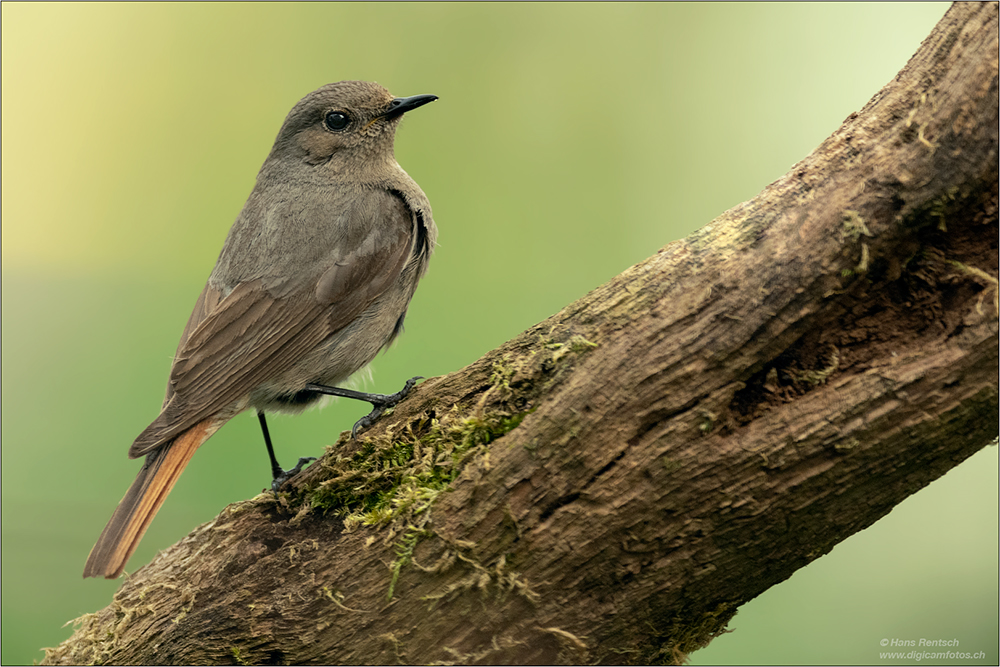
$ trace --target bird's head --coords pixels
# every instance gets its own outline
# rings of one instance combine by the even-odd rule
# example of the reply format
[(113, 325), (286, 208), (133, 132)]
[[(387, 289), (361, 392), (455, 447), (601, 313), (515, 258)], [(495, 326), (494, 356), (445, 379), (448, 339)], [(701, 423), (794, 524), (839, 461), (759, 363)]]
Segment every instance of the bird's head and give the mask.
[(394, 163), (393, 146), (395, 131), (403, 114), (437, 99), (435, 95), (421, 95), (400, 98), (394, 97), (383, 87), (375, 83), (360, 81), (343, 81), (326, 85), (311, 93), (298, 102), (288, 115), (278, 135), (268, 161), (291, 162), (326, 168), (338, 173), (378, 170), (388, 163)]

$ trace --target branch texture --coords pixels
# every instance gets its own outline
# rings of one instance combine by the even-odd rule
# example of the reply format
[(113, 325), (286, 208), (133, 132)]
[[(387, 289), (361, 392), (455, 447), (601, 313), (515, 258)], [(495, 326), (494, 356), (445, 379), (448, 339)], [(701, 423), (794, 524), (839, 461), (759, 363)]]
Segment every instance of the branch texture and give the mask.
[(356, 443), (344, 437), (276, 499), (268, 494), (231, 506), (129, 578), (107, 608), (80, 620), (75, 636), (47, 653), (48, 663), (584, 663), (660, 663), (680, 660), (721, 632), (738, 607), (886, 514), (891, 508), (993, 440), (998, 434), (998, 190), (997, 4), (961, 3), (953, 6), (902, 71), (807, 158), (752, 200), (736, 207), (460, 371), (427, 381)]

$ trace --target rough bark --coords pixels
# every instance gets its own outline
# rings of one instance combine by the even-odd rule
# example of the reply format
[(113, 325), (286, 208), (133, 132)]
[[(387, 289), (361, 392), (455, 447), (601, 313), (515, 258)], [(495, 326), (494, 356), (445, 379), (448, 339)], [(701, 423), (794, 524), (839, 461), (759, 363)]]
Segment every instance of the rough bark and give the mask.
[(808, 564), (998, 436), (997, 186), (998, 166), (997, 4), (955, 4), (900, 74), (808, 157), (757, 196), (616, 278), (463, 370), (430, 380), (354, 444), (344, 437), (277, 499), (267, 494), (230, 507), (130, 577), (107, 608), (81, 619), (75, 635), (45, 656), (50, 663), (503, 663), (612, 662), (651, 663), (678, 660), (720, 633), (739, 606)]

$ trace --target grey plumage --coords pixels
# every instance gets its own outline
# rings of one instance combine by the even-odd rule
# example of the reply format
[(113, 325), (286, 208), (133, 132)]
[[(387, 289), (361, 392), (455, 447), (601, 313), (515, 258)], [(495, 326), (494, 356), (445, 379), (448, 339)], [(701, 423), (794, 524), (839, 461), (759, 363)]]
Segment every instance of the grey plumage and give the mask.
[[(393, 99), (387, 90), (366, 82), (343, 82), (326, 86), (307, 96), (290, 112), (260, 173), (254, 188), (230, 232), (200, 301), (211, 307), (195, 309), (177, 351), (163, 412), (134, 442), (129, 457), (139, 457), (204, 418), (221, 411), (236, 413), (252, 407), (265, 411), (300, 411), (304, 404), (280, 400), (302, 391), (307, 383), (336, 385), (370, 362), (391, 339), (426, 268), (437, 233), (426, 196), (394, 159), (393, 140), (398, 120), (380, 122), (374, 119)], [(323, 117), (330, 108), (345, 108), (353, 113), (357, 130), (337, 135), (323, 128)]]
[[(346, 81), (325, 86), (304, 97), (288, 114), (244, 207), (230, 231), (217, 262), (180, 338), (160, 416), (136, 438), (128, 453), (132, 458), (155, 453), (155, 459), (180, 440), (192, 451), (169, 459), (172, 481), (151, 485), (150, 479), (161, 467), (148, 463), (119, 506), (91, 554), (84, 576), (118, 574), (165, 496), (197, 446), (240, 411), (253, 408), (261, 412), (300, 410), (319, 395), (304, 391), (307, 384), (336, 385), (367, 364), (397, 335), (419, 279), (424, 275), (437, 234), (427, 197), (395, 160), (392, 144), (401, 113), (437, 98), (394, 98), (377, 83)], [(155, 489), (159, 501), (149, 501), (147, 487)]]

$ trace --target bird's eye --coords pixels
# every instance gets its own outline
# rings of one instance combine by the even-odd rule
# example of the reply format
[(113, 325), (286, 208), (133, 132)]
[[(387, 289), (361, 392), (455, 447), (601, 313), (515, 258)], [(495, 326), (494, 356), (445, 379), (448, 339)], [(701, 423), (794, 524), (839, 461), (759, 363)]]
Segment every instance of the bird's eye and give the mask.
[(330, 111), (325, 118), (325, 123), (328, 128), (333, 131), (342, 131), (348, 126), (350, 119), (345, 113), (338, 111)]

